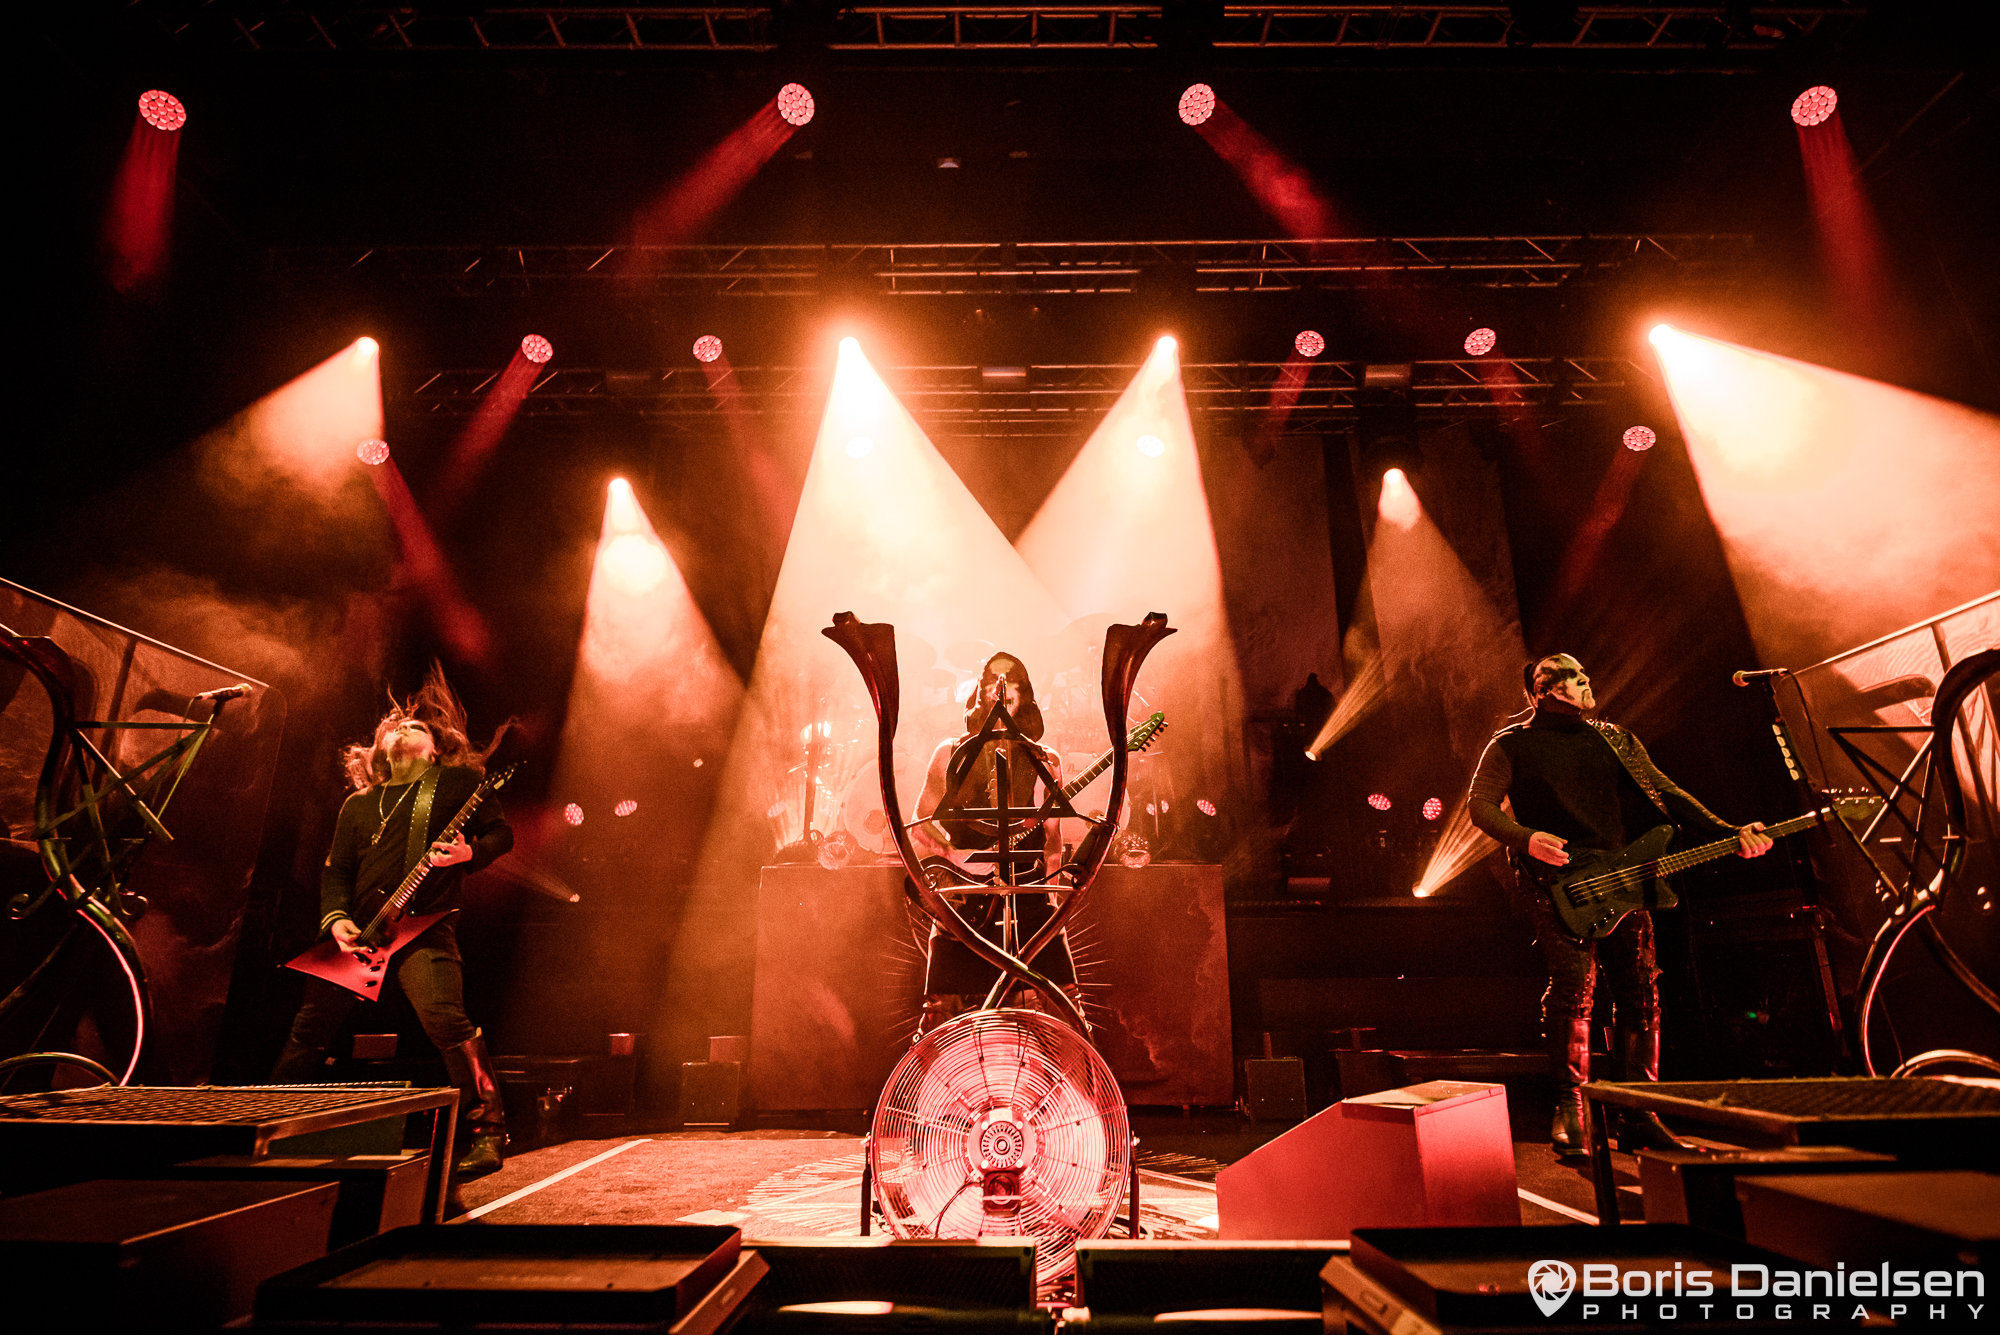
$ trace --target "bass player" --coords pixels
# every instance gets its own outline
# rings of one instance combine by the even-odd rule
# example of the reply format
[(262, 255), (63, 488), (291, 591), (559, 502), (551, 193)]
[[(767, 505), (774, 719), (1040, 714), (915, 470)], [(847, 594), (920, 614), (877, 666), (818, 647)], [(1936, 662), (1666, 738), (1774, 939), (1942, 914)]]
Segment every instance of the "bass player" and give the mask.
[[(1542, 1013), (1556, 1093), (1551, 1139), (1559, 1153), (1585, 1153), (1581, 1088), (1590, 1078), (1590, 1019), (1596, 971), (1601, 963), (1614, 998), (1615, 1050), (1625, 1081), (1659, 1079), (1660, 1017), (1654, 937), (1649, 913), (1633, 911), (1601, 940), (1580, 940), (1565, 932), (1546, 893), (1547, 868), (1561, 868), (1571, 861), (1567, 848), (1619, 850), (1664, 821), (1736, 836), (1741, 857), (1758, 857), (1774, 845), (1761, 821), (1737, 827), (1714, 815), (1657, 769), (1639, 740), (1624, 728), (1586, 716), (1596, 705), (1588, 675), (1574, 657), (1560, 652), (1523, 665), (1523, 684), (1534, 710), (1532, 718), (1499, 732), (1487, 746), (1471, 784), (1468, 815), (1475, 826), (1513, 851), (1525, 901), (1549, 974)], [(1681, 1147), (1652, 1114), (1619, 1113), (1613, 1130), (1623, 1149)]]
[[(514, 837), (495, 797), (487, 796), (450, 841), (435, 839), (475, 791), (505, 726), (482, 748), (469, 742), (464, 710), (435, 663), (420, 690), (408, 703), (397, 704), (377, 723), (372, 744), (345, 747), (342, 761), (354, 791), (342, 807), (322, 876), (320, 928), (348, 954), (359, 953), (362, 927), (423, 857), (432, 863), (412, 912), (432, 913), (457, 909), (464, 874), (480, 870), (511, 849)], [(483, 1037), (466, 1016), (454, 912), (450, 912), (395, 954), (390, 968), (459, 1091), (464, 1150), (455, 1167), (460, 1180), (483, 1176), (501, 1168), (506, 1125), (499, 1087)], [(359, 997), (318, 977), (306, 978), (302, 1004), (271, 1078), (278, 1083), (301, 1083), (315, 1077)]]

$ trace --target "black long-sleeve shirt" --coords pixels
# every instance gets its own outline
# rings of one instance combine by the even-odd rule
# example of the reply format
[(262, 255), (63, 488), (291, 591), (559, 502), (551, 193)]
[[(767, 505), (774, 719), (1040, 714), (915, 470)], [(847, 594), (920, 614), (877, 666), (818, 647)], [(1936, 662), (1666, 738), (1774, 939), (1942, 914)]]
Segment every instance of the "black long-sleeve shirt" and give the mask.
[[(342, 807), (321, 880), (322, 934), (339, 918), (351, 918), (363, 926), (407, 875), (410, 822), (416, 799), (413, 783), (379, 786), (351, 795)], [(408, 911), (430, 914), (458, 907), (461, 884), (467, 872), (480, 870), (511, 849), (514, 838), (496, 795), (488, 793), (461, 831), (474, 850), (470, 861), (447, 867), (432, 867)], [(446, 766), (441, 771), (428, 822), (427, 848), (476, 790), (482, 776), (470, 768)]]
[[(1467, 812), (1475, 826), (1509, 848), (1524, 854), (1535, 831), (1551, 833), (1580, 848), (1617, 850), (1664, 821), (1733, 834), (1737, 828), (1712, 813), (1659, 770), (1636, 737), (1619, 726), (1541, 708), (1529, 723), (1502, 731), (1487, 747), (1472, 782)], [(1499, 804), (1509, 799), (1513, 810), (1511, 819)]]

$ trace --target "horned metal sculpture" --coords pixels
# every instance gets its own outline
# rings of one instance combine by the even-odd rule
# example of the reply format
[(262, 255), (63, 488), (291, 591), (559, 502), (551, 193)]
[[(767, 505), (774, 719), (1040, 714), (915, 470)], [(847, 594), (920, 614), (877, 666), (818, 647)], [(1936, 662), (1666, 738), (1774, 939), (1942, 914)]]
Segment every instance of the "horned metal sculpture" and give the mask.
[[(1114, 815), (1122, 808), (1128, 774), (1125, 721), (1137, 675), (1152, 647), (1174, 632), (1163, 613), (1151, 613), (1138, 625), (1113, 624), (1106, 630), (1101, 669), (1101, 689), (1105, 721), (1112, 745), (1111, 782), (1103, 819), (1079, 815), (1029, 749), (1027, 755), (1043, 779), (1047, 797), (1034, 812), (1007, 809), (1009, 789), (1003, 775), (995, 808), (963, 806), (959, 796), (980, 750), (1009, 741), (1026, 741), (1000, 701), (996, 701), (979, 732), (955, 754), (948, 770), (945, 799), (932, 818), (948, 826), (992, 831), (994, 852), (973, 854), (971, 859), (994, 864), (999, 884), (980, 886), (982, 893), (1046, 893), (1060, 898), (1060, 906), (1018, 951), (1010, 951), (980, 934), (932, 879), (909, 835), (895, 787), (893, 743), (899, 717), (900, 695), (893, 624), (862, 622), (850, 612), (842, 612), (821, 632), (850, 655), (867, 685), (878, 717), (878, 762), (884, 809), (906, 872), (904, 890), (914, 903), (975, 955), (1001, 972), (983, 1008), (996, 1009), (1016, 985), (1032, 988), (1043, 997), (1051, 1011), (1087, 1037), (1088, 1030), (1078, 1004), (1057, 985), (1028, 964), (1073, 920), (1104, 864), (1117, 831)], [(1010, 849), (1010, 828), (1017, 822), (1032, 830), (1051, 817), (1076, 817), (1092, 824), (1066, 870), (1067, 880), (1019, 882), (1015, 871), (1036, 859)]]

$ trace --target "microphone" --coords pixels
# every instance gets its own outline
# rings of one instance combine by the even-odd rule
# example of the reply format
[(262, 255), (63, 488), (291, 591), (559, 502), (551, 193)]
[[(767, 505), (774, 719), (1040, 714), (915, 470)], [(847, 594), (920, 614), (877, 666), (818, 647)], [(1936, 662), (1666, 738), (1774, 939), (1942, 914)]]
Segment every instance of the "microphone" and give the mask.
[(252, 693), (252, 688), (248, 683), (240, 682), (233, 685), (217, 688), (191, 696), (191, 701), (210, 701), (219, 703), (230, 699), (246, 697)]
[(1733, 673), (1731, 679), (1737, 687), (1747, 687), (1753, 682), (1770, 681), (1780, 677), (1792, 675), (1790, 669), (1780, 668), (1758, 670), (1739, 670)]

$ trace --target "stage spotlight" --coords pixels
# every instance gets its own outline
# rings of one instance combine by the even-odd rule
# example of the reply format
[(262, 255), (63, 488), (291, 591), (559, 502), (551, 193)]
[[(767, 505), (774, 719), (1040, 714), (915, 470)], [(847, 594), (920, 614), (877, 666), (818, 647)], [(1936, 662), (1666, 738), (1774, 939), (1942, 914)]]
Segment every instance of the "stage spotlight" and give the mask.
[(183, 104), (176, 98), (164, 91), (155, 89), (143, 93), (138, 100), (138, 108), (143, 119), (154, 128), (164, 131), (177, 131), (186, 123), (187, 114)]
[(1205, 83), (1195, 83), (1186, 89), (1179, 100), (1178, 113), (1181, 120), (1189, 126), (1198, 126), (1208, 121), (1213, 114), (1217, 99), (1212, 88)]
[(1212, 817), (1217, 814), (1217, 808), (1208, 800), (1204, 798), (1196, 801), (1197, 808), (1202, 814)]
[(1373, 793), (1367, 798), (1367, 802), (1370, 807), (1378, 811), (1389, 811), (1393, 805), (1391, 800), (1387, 795), (1380, 793)]
[(390, 456), (390, 449), (386, 441), (376, 438), (370, 438), (360, 442), (356, 449), (357, 458), (366, 465), (377, 466), (387, 461)]
[(1481, 327), (1468, 334), (1463, 345), (1466, 352), (1473, 356), (1483, 356), (1491, 351), (1497, 343), (1497, 333), (1491, 328)]
[(859, 459), (867, 456), (874, 448), (874, 441), (868, 436), (856, 436), (848, 441), (844, 449), (847, 456), (854, 459)]
[(636, 801), (631, 799), (625, 799), (618, 802), (613, 809), (614, 816), (625, 817), (634, 813), (638, 805)]
[(1402, 468), (1392, 466), (1383, 474), (1378, 505), (1378, 514), (1399, 529), (1407, 530), (1414, 526), (1421, 514), (1421, 505)]
[(531, 363), (542, 366), (552, 359), (553, 349), (551, 342), (542, 336), (531, 334), (522, 339), (520, 350), (524, 358)]
[(1802, 128), (1809, 128), (1820, 125), (1832, 116), (1837, 106), (1837, 94), (1830, 86), (1820, 85), (1805, 90), (1794, 101), (1791, 107), (1790, 115), (1795, 124)]
[(610, 539), (599, 558), (610, 582), (630, 596), (641, 596), (656, 588), (667, 573), (667, 557), (657, 542), (642, 533), (626, 533)]
[(1664, 346), (1667, 341), (1675, 332), (1670, 325), (1663, 323), (1653, 326), (1648, 333), (1648, 340), (1656, 347)]
[(809, 91), (801, 84), (793, 82), (783, 86), (779, 92), (777, 102), (780, 116), (787, 123), (796, 127), (803, 127), (811, 121), (815, 113), (815, 102)]
[(1443, 813), (1443, 805), (1440, 798), (1432, 797), (1423, 802), (1422, 815), (1426, 821), (1437, 821)]
[(563, 819), (571, 826), (580, 826), (584, 819), (584, 812), (581, 806), (573, 802), (565, 805), (563, 809)]
[(367, 370), (379, 353), (379, 344), (372, 337), (362, 336), (352, 346), (352, 360), (356, 370)]
[(722, 354), (723, 346), (719, 337), (712, 335), (702, 335), (696, 339), (693, 345), (693, 356), (703, 364), (715, 362)]
[(1317, 357), (1325, 350), (1326, 340), (1319, 332), (1312, 330), (1303, 330), (1296, 335), (1294, 341), (1295, 351), (1301, 356), (1309, 358)]
[(1158, 437), (1151, 435), (1141, 435), (1136, 442), (1136, 447), (1141, 454), (1151, 458), (1160, 457), (1165, 451), (1165, 443)]
[(1624, 431), (1622, 439), (1625, 448), (1637, 452), (1641, 452), (1651, 449), (1657, 442), (1657, 433), (1651, 428), (1644, 425), (1635, 425)]
[(1175, 353), (1178, 346), (1177, 341), (1172, 335), (1163, 335), (1156, 342), (1156, 352), (1163, 354)]

